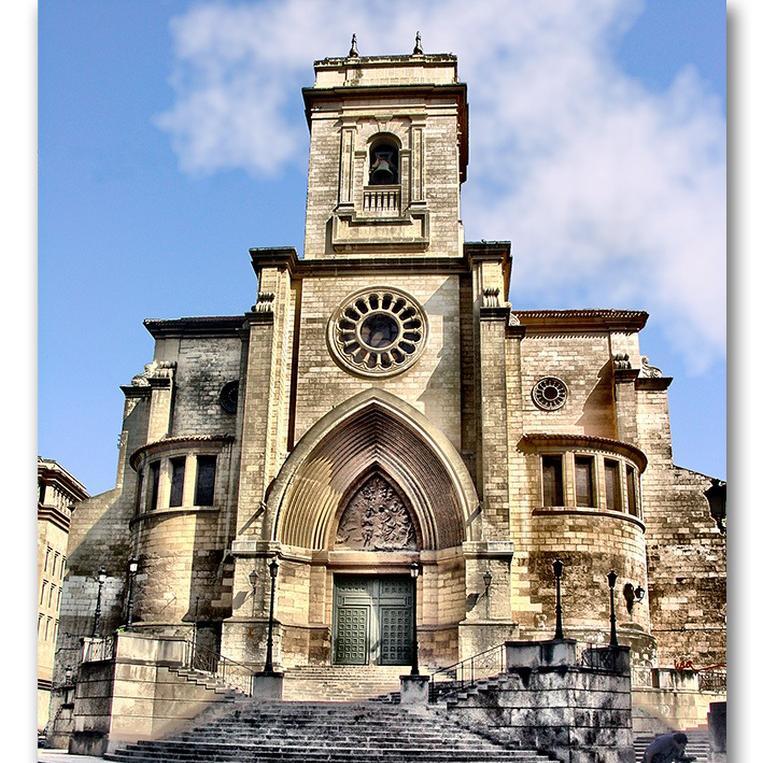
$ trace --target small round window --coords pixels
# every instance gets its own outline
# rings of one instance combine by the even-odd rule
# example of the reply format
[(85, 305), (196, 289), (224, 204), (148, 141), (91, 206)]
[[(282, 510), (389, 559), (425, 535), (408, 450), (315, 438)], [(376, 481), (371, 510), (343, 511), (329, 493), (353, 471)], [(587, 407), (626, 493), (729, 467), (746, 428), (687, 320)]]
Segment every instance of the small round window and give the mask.
[(567, 387), (563, 381), (555, 377), (545, 377), (538, 381), (533, 388), (532, 393), (532, 400), (539, 409), (550, 411), (557, 410), (564, 406), (567, 399), (568, 393)]
[(220, 405), (225, 412), (229, 414), (233, 414), (237, 412), (238, 403), (239, 381), (235, 380), (226, 383), (220, 391), (219, 400)]

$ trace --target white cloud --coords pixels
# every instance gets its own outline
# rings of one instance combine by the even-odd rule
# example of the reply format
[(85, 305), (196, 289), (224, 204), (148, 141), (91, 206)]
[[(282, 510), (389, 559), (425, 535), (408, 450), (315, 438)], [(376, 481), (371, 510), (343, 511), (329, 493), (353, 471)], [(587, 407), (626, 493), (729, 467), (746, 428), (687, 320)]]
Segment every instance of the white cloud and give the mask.
[(174, 20), (176, 103), (156, 121), (171, 134), (182, 168), (194, 174), (240, 167), (252, 174), (271, 174), (304, 157), (307, 141), (298, 88), (310, 84), (312, 59), (346, 54), (352, 32), (357, 32), (361, 54), (402, 53), (412, 48), (414, 31), (422, 30), (425, 51), (457, 53), (460, 78), (469, 84), (471, 163), (462, 209), (468, 238), (511, 238), (515, 254), (514, 297), (555, 306), (645, 306), (656, 314), (664, 331), (696, 372), (723, 356), (725, 335), (725, 125), (721, 108), (691, 70), (682, 71), (667, 91), (655, 94), (619, 69), (612, 55), (613, 46), (641, 9), (633, 0), (535, 0), (531, 3), (447, 0), (436, 2), (288, 0), (247, 5), (198, 5)]

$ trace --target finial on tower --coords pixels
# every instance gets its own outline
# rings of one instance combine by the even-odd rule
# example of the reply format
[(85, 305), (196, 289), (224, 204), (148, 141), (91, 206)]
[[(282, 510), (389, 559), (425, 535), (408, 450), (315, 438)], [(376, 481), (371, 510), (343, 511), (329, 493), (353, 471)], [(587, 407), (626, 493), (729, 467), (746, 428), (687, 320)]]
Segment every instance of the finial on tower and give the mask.
[(413, 55), (423, 55), (424, 53), (423, 49), (421, 45), (421, 34), (417, 30), (415, 40), (415, 46), (413, 51)]
[(351, 47), (347, 57), (359, 57), (357, 46), (357, 36), (353, 32), (351, 43)]

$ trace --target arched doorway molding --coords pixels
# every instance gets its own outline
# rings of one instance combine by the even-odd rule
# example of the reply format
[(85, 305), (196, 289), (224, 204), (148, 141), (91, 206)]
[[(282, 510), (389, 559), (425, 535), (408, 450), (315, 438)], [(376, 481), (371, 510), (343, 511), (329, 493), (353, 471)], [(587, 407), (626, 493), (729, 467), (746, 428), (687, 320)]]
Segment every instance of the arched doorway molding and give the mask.
[(336, 528), (336, 518), (342, 499), (361, 473), (376, 467), (389, 474), (410, 501), (420, 528), (422, 549), (442, 549), (460, 545), (465, 540), (472, 540), (472, 519), (478, 505), (478, 497), (469, 473), (459, 453), (443, 433), (410, 404), (384, 390), (368, 389), (340, 404), (314, 424), (301, 439), (286, 461), (272, 485), (267, 498), (271, 520), (267, 537), (285, 545), (313, 549), (328, 549), (334, 540), (329, 534)]

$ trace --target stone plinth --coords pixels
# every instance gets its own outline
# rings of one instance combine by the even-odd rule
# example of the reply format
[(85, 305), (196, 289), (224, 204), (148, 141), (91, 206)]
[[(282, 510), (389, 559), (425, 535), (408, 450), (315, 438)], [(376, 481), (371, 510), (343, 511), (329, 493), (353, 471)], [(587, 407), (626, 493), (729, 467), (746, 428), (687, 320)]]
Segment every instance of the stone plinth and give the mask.
[(424, 705), (428, 703), (429, 699), (428, 687), (430, 678), (428, 675), (400, 675), (400, 704), (409, 704)]
[(278, 672), (263, 671), (255, 674), (254, 683), (254, 696), (263, 699), (281, 700), (283, 696), (284, 673)]
[(508, 668), (537, 668), (543, 666), (565, 666), (574, 665), (576, 661), (575, 647), (576, 643), (574, 640), (552, 640), (550, 641), (510, 641), (505, 643), (505, 663)]

